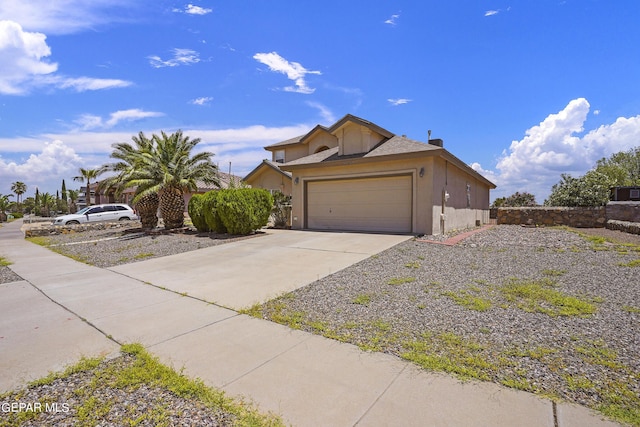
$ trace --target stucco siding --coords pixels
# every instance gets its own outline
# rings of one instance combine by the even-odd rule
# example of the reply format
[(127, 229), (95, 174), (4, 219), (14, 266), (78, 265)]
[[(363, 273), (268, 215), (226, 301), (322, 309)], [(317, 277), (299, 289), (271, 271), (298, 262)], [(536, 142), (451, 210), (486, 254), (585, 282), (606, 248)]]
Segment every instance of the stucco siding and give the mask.
[(310, 139), (307, 143), (308, 145), (308, 154), (314, 154), (322, 147), (332, 148), (338, 146), (338, 141), (336, 137), (330, 134), (326, 133), (319, 133), (319, 134)]
[(489, 188), (474, 177), (451, 163), (441, 159), (437, 159), (434, 169), (433, 192), (435, 196), (431, 211), (434, 219), (430, 234), (443, 234), (455, 229), (474, 227), (478, 221), (481, 225), (489, 222)]
[(281, 173), (271, 168), (265, 168), (246, 182), (254, 188), (260, 188), (277, 191), (280, 191), (286, 195), (290, 195), (292, 187), (291, 180)]

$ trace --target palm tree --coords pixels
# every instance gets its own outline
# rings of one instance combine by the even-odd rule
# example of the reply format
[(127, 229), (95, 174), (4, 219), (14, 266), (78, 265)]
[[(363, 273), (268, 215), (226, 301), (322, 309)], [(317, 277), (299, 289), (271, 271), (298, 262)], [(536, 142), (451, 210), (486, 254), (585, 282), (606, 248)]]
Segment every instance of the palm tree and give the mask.
[(13, 197), (13, 195), (4, 195), (0, 194), (0, 222), (7, 221), (7, 217), (4, 211), (8, 210), (10, 204), (9, 199), (9, 197)]
[(79, 194), (79, 190), (67, 190), (68, 201), (69, 205), (69, 213), (73, 213), (77, 212), (77, 208), (76, 201), (78, 200)]
[[(110, 157), (120, 160), (118, 162), (107, 164), (101, 167), (102, 170), (116, 172), (117, 174), (102, 181), (100, 187), (109, 190), (115, 190), (116, 194), (121, 194), (125, 189), (129, 187), (129, 182), (136, 176), (143, 164), (142, 156), (147, 156), (152, 154), (154, 145), (153, 140), (146, 137), (143, 132), (139, 132), (138, 136), (133, 136), (131, 140), (135, 143), (135, 147), (129, 143), (117, 143), (112, 145), (114, 150)], [(143, 229), (152, 229), (156, 227), (158, 222), (157, 212), (159, 204), (159, 198), (157, 193), (151, 192), (138, 196), (142, 187), (138, 187), (134, 198), (136, 211), (140, 217)]]
[(86, 182), (86, 192), (85, 196), (86, 200), (86, 206), (90, 206), (91, 204), (90, 188), (92, 180), (96, 180), (98, 176), (105, 171), (101, 169), (89, 169), (79, 168), (80, 175), (73, 178), (74, 181)]
[(54, 196), (47, 192), (40, 194), (40, 202), (42, 209), (42, 214), (47, 217), (50, 216), (50, 210), (53, 205), (54, 205), (55, 201), (55, 200)]
[(179, 130), (171, 135), (161, 132), (161, 136), (153, 135), (151, 149), (136, 154), (136, 169), (127, 180), (127, 186), (137, 186), (135, 202), (148, 194), (158, 194), (163, 221), (166, 229), (180, 228), (184, 226), (184, 191), (195, 191), (197, 187), (197, 181), (201, 181), (208, 185), (219, 186), (216, 166), (211, 159), (214, 153), (206, 152), (201, 152), (192, 156), (192, 150), (200, 141), (199, 137), (192, 140)]
[(25, 193), (27, 189), (26, 183), (25, 185), (24, 182), (18, 181), (13, 183), (12, 182), (11, 191), (16, 194), (16, 201), (19, 207), (21, 200), (21, 195)]

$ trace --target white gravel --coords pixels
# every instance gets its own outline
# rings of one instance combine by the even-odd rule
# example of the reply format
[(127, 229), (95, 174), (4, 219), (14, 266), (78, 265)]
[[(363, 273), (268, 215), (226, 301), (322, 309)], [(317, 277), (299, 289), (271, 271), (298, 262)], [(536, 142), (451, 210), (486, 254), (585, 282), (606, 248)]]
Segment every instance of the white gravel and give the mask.
[[(454, 358), (464, 345), (452, 347), (438, 337), (454, 335), (477, 350), (469, 351), (487, 362), (487, 369), (479, 368), (482, 377), (500, 383), (521, 382), (519, 388), (555, 396), (596, 408), (602, 403), (610, 402), (604, 396), (612, 383), (623, 384), (624, 393), (640, 396), (640, 267), (620, 266), (640, 258), (638, 249), (608, 244), (596, 246), (576, 233), (554, 228), (526, 228), (519, 226), (497, 226), (467, 238), (455, 247), (415, 240), (408, 241), (260, 307), (262, 317), (290, 324), (292, 318), (302, 319), (301, 328), (400, 356), (411, 350), (410, 341), (430, 342), (428, 354)], [(506, 298), (500, 288), (516, 280), (554, 281), (553, 289), (593, 304), (596, 308), (595, 314), (583, 316), (552, 316), (538, 312), (529, 312)], [(480, 297), (492, 305), (485, 311), (478, 311), (456, 304), (452, 295)], [(406, 283), (391, 285), (392, 279), (406, 279)], [(627, 402), (631, 405), (640, 405), (640, 397)], [(354, 303), (364, 296), (371, 300), (367, 303)], [(542, 307), (553, 308), (544, 302)]]

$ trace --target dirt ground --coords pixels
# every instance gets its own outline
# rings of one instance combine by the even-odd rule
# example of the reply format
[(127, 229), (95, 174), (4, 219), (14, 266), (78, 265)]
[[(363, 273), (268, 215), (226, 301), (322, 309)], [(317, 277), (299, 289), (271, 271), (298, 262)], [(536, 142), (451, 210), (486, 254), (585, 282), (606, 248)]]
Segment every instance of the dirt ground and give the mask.
[(582, 233), (587, 234), (593, 236), (603, 237), (614, 241), (620, 243), (630, 243), (640, 245), (640, 235), (622, 232), (622, 231), (608, 229), (606, 228), (575, 228), (576, 231)]

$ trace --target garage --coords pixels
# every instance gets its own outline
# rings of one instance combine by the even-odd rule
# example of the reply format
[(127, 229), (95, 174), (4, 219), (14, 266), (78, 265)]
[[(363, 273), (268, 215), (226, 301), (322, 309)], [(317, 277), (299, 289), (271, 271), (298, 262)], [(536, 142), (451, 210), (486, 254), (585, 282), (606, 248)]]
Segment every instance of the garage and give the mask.
[(309, 229), (324, 230), (365, 231), (403, 233), (412, 233), (413, 188), (411, 175), (395, 175), (352, 179), (340, 179), (309, 181), (305, 182), (305, 227)]

